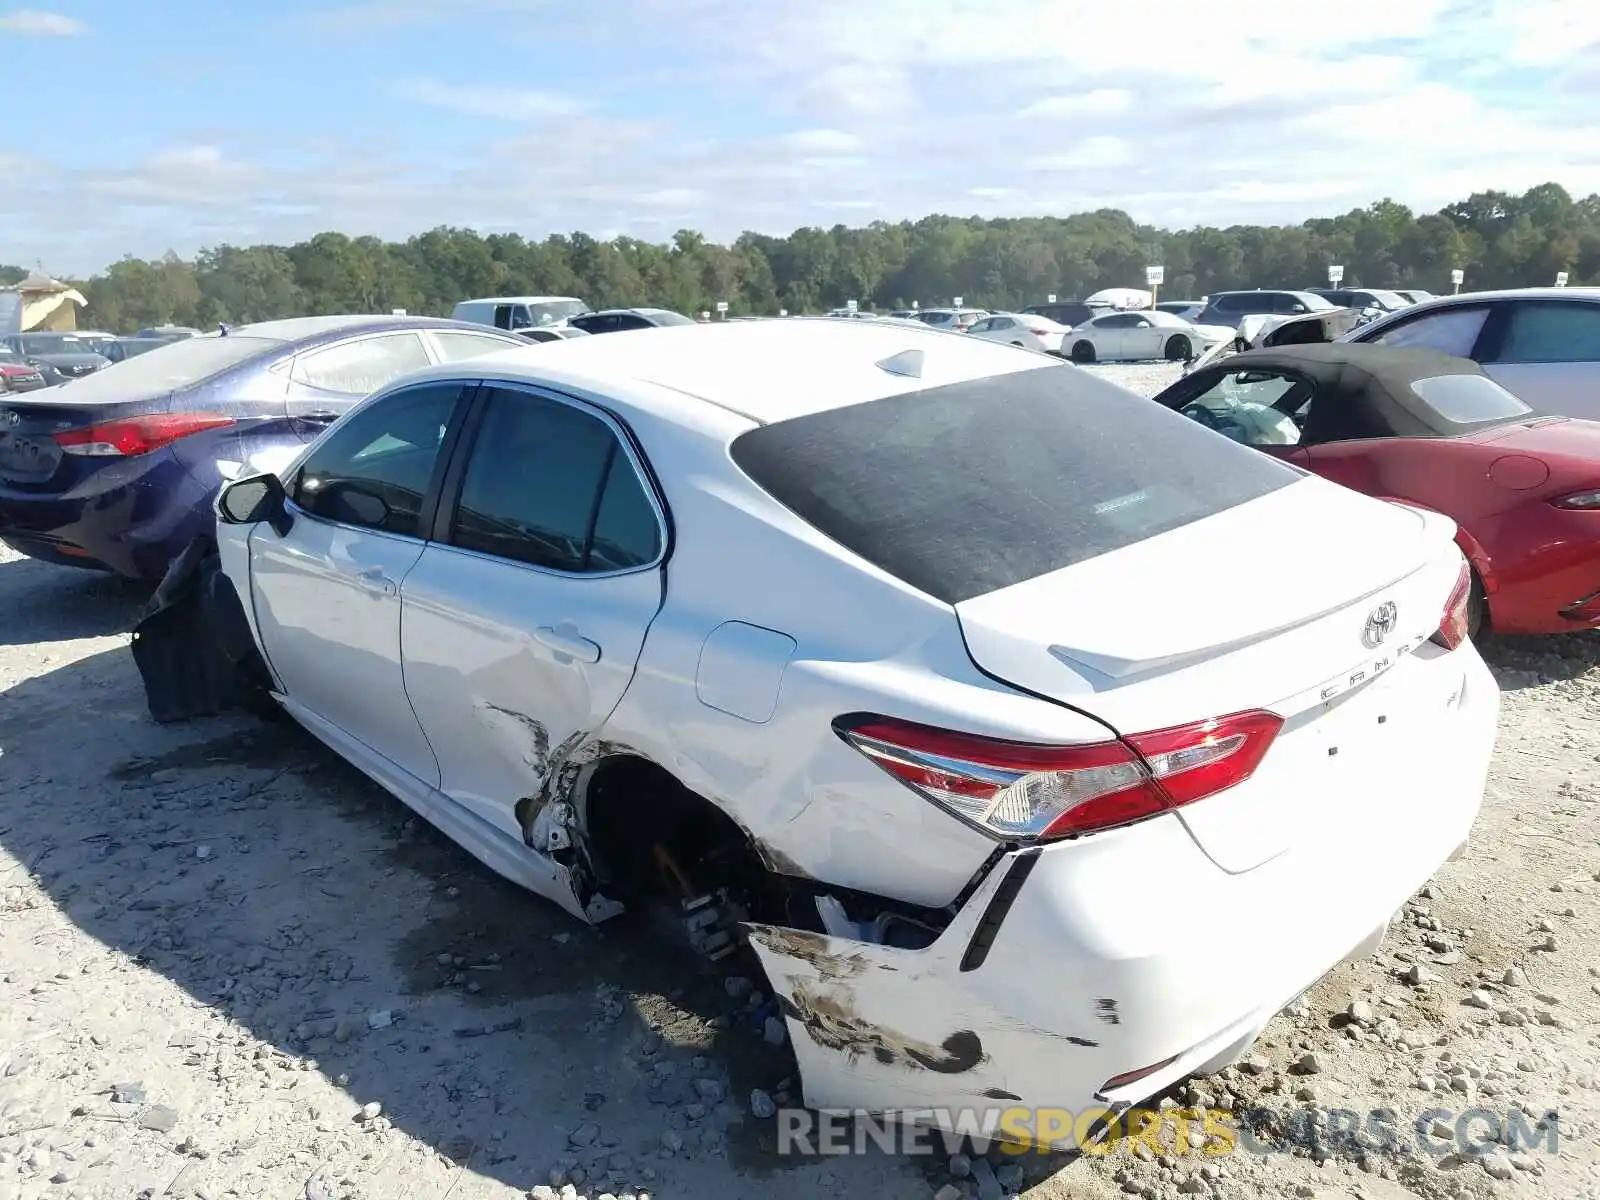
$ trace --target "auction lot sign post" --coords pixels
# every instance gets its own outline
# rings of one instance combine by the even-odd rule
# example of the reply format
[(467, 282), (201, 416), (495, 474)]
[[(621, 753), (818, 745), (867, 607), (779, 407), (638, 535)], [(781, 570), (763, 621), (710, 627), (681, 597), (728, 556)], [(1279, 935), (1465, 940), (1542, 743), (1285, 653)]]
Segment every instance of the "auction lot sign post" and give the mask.
[(1344, 277), (1344, 269), (1343, 265), (1328, 265), (1327, 274), (1330, 286), (1337, 287), (1342, 281)]
[(1464, 281), (1464, 270), (1460, 269), (1453, 269), (1451, 272), (1451, 280), (1455, 294), (1459, 294)]
[(1151, 292), (1151, 307), (1154, 308), (1157, 302), (1159, 288), (1164, 282), (1164, 265), (1151, 265), (1146, 267), (1146, 283)]
[(1534, 1119), (1518, 1108), (1430, 1109), (1406, 1116), (1389, 1109), (1357, 1110), (1300, 1106), (1279, 1109), (1256, 1107), (1240, 1112), (1216, 1108), (1131, 1109), (1118, 1113), (1105, 1108), (1083, 1110), (1015, 1107), (1002, 1109), (912, 1109), (876, 1114), (787, 1108), (777, 1110), (777, 1153), (840, 1156), (873, 1152), (912, 1155), (949, 1155), (966, 1139), (997, 1143), (1001, 1152), (1014, 1157), (1076, 1150), (1095, 1156), (1137, 1152), (1218, 1157), (1241, 1153), (1266, 1156), (1305, 1151), (1360, 1157), (1482, 1158), (1495, 1153), (1543, 1152), (1552, 1157), (1559, 1152), (1559, 1115), (1553, 1109)]

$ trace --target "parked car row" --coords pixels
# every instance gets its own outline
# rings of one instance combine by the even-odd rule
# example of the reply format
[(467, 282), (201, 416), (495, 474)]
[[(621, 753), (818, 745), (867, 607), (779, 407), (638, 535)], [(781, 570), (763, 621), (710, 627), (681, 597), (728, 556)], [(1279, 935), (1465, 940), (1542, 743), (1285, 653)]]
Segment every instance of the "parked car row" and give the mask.
[[(1466, 840), (1482, 800), (1500, 697), (1470, 637), (1475, 579), (1447, 514), (1384, 501), (1320, 477), (1323, 429), (1438, 442), (1434, 460), (1396, 455), (1397, 478), (1499, 439), (1531, 458), (1554, 434), (1472, 369), (1374, 347), (1342, 347), (1186, 379), (1192, 392), (1154, 404), (1056, 358), (899, 320), (712, 322), (435, 362), (381, 387), (272, 471), (233, 479), (217, 501), (215, 558), (192, 558), (199, 621), (153, 612), (134, 644), (151, 689), (171, 695), (193, 676), (170, 665), (207, 628), (292, 717), (499, 873), (591, 923), (652, 903), (690, 918), (684, 941), (716, 957), (744, 945), (787, 1030), (810, 1107), (963, 1111), (984, 1103), (1121, 1110), (1179, 1081), (1239, 1061), (1273, 1015), (1344, 958), (1376, 949), (1393, 915)], [(299, 327), (197, 340), (147, 356), (273, 337), (246, 373), (254, 386), (293, 381), (327, 346)], [(1198, 939), (1188, 922), (1132, 917), (1117, 895), (1138, 896), (1140, 912), (1249, 912), (1250, 938)], [(1310, 470), (1221, 427), (1277, 429), (1303, 428)], [(452, 329), (399, 325), (338, 338), (411, 336), (429, 348)], [(120, 442), (72, 431), (67, 446)]]
[(427, 366), (528, 344), (514, 335), (456, 321), (406, 317), (311, 317), (241, 326), (228, 332), (174, 339), (126, 361), (28, 396), (7, 394), (0, 409), (0, 541), (33, 558), (158, 580), (185, 545), (212, 526), (212, 502), (222, 481), (259, 457), (296, 451), (368, 393), (403, 374)]

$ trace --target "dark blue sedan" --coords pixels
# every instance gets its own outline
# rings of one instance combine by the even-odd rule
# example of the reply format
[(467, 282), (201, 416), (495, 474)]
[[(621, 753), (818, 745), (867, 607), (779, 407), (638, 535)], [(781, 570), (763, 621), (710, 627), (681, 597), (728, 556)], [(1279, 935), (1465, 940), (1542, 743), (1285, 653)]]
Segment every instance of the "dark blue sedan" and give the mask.
[(194, 537), (214, 529), (213, 500), (226, 474), (265, 452), (304, 445), (362, 397), (401, 375), (437, 363), (529, 346), (518, 336), (462, 322), (420, 317), (327, 316), (265, 322), (173, 342), (64, 385), (21, 397), (0, 396), (0, 540), (23, 555), (54, 563), (105, 570), (136, 579), (160, 579), (170, 563)]

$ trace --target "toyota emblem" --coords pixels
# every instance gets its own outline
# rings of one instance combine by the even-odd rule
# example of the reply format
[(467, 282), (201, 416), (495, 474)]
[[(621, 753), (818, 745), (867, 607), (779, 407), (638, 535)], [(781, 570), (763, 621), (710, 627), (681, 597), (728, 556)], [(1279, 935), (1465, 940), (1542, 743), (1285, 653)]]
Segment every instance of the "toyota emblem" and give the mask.
[(1385, 602), (1371, 612), (1367, 617), (1362, 636), (1362, 644), (1370, 649), (1375, 649), (1383, 643), (1396, 626), (1397, 620), (1397, 608), (1393, 602)]
[(0, 420), (12, 426), (20, 424), (21, 418), (21, 414), (14, 410), (6, 410), (0, 413)]

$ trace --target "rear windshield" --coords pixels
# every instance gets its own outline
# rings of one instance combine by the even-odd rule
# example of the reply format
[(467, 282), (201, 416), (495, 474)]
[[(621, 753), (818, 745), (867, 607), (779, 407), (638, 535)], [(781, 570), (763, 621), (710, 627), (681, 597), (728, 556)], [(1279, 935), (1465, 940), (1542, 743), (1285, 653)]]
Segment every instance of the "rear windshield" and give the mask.
[(959, 603), (1147, 539), (1270, 493), (1300, 479), (1300, 471), (1207, 430), (1185, 417), (1063, 363), (929, 389), (776, 423), (742, 434), (732, 445), (733, 460), (758, 485), (830, 538), (892, 575), (947, 604)]
[(109, 400), (137, 398), (186, 387), (251, 358), (282, 347), (279, 340), (235, 335), (223, 337), (213, 335), (176, 340), (66, 384), (74, 400)]

